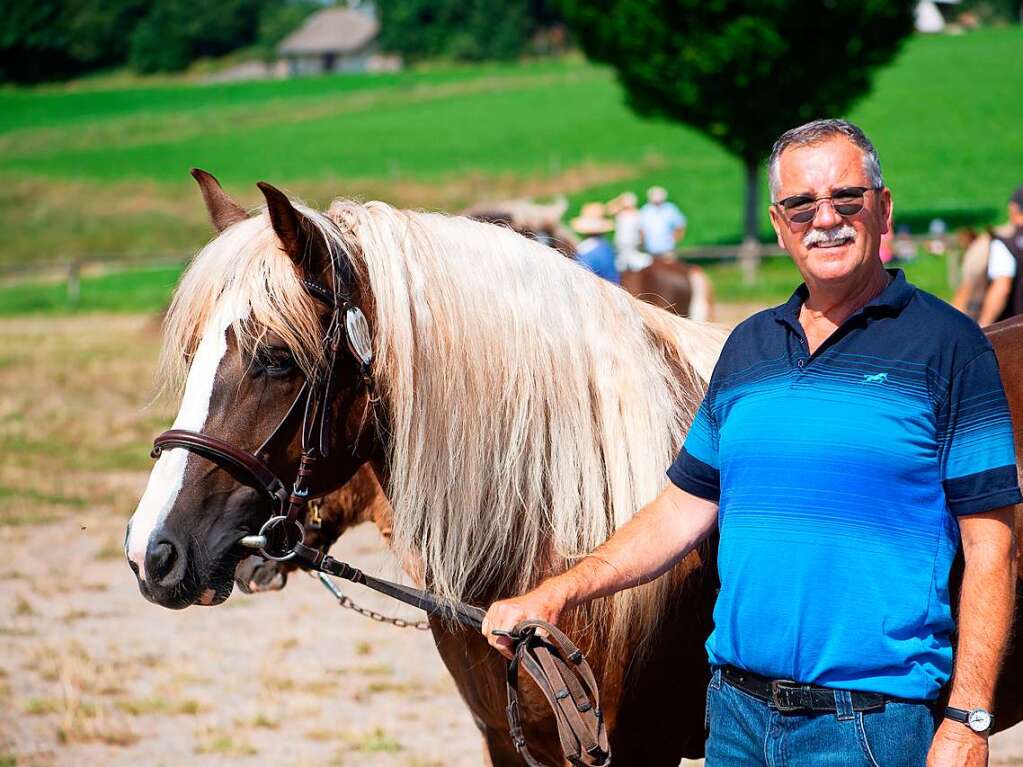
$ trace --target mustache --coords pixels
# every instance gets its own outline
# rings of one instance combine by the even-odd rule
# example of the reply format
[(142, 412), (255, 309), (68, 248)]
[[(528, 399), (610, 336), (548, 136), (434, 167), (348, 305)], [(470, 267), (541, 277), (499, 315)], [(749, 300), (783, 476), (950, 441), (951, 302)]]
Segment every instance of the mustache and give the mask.
[(842, 225), (831, 229), (824, 230), (820, 229), (812, 229), (805, 234), (802, 240), (803, 246), (807, 248), (821, 244), (829, 244), (847, 239), (855, 239), (856, 231), (851, 225), (847, 224)]

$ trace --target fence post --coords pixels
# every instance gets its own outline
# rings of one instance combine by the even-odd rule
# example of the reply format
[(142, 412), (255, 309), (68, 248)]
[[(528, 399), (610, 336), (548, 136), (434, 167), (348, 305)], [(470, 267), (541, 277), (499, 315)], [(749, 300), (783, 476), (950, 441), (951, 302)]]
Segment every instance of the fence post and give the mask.
[(67, 299), (70, 306), (75, 307), (78, 305), (80, 296), (80, 282), (81, 264), (77, 259), (70, 263), (68, 270), (67, 283)]

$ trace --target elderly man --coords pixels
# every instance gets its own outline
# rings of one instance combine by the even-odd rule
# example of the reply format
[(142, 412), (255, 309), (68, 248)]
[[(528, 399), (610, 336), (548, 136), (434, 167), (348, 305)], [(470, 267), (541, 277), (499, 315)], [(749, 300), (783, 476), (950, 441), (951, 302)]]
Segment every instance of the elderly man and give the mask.
[[(556, 623), (564, 610), (662, 575), (718, 526), (720, 589), (707, 648), (712, 671), (708, 694), (707, 765), (927, 765), (934, 767), (985, 765), (997, 671), (1011, 621), (1013, 601), (1012, 505), (1020, 502), (1008, 408), (992, 349), (974, 322), (881, 265), (878, 242), (891, 225), (892, 205), (874, 148), (858, 127), (841, 120), (820, 120), (789, 131), (777, 141), (770, 161), (771, 222), (805, 281), (788, 302), (743, 321), (726, 342), (705, 398), (661, 494), (589, 557), (526, 594), (491, 606), (483, 630), (496, 648), (507, 653), (507, 640), (491, 633), (531, 616)], [(951, 635), (955, 628), (948, 590), (950, 566), (961, 542), (965, 558), (954, 677)], [(931, 707), (951, 677), (949, 708), (934, 711)]]
[(1023, 313), (1023, 269), (1019, 267), (1023, 254), (1023, 185), (1013, 193), (1008, 205), (1010, 230), (992, 238), (989, 246), (987, 275), (990, 283), (985, 295), (978, 322), (983, 326)]

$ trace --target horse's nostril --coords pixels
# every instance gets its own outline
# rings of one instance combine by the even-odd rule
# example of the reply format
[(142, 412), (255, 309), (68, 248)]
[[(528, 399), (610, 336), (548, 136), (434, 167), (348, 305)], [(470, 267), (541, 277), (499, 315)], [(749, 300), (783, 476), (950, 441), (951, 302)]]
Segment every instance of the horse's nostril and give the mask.
[(163, 582), (173, 570), (178, 558), (177, 548), (169, 540), (163, 539), (154, 542), (148, 547), (145, 565), (147, 575), (153, 582), (164, 585)]

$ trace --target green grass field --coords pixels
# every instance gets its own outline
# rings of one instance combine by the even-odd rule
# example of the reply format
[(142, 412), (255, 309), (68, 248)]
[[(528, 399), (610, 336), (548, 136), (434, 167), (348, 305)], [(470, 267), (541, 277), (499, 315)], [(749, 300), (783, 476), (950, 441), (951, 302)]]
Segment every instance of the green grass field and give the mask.
[[(626, 108), (611, 72), (571, 58), (563, 61), (209, 86), (160, 82), (149, 87), (0, 90), (0, 223), (4, 230), (0, 267), (32, 261), (187, 255), (209, 237), (203, 212), (187, 170), (194, 165), (213, 170), (245, 205), (260, 202), (253, 183), (266, 178), (321, 206), (334, 196), (381, 197), (405, 206), (453, 209), (477, 200), (511, 194), (567, 192), (574, 203), (663, 182), (690, 217), (689, 244), (732, 242), (738, 238), (741, 182), (739, 163), (698, 133), (673, 124), (640, 120)], [(895, 64), (880, 73), (874, 90), (850, 114), (878, 143), (900, 220), (919, 230), (938, 214), (955, 224), (999, 220), (1009, 191), (1023, 179), (1022, 101), (1011, 97), (1023, 80), (1023, 29), (988, 29), (967, 35), (912, 38)]]

